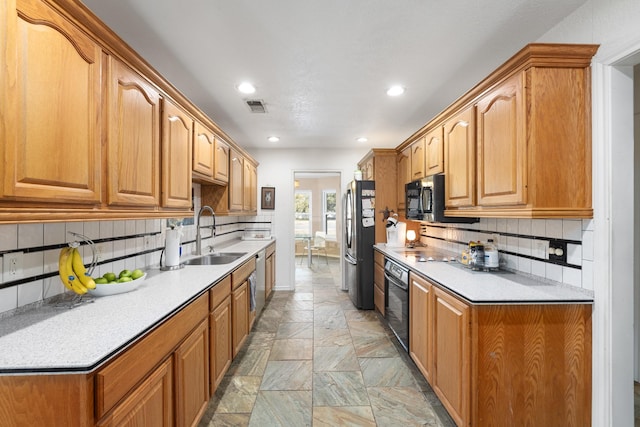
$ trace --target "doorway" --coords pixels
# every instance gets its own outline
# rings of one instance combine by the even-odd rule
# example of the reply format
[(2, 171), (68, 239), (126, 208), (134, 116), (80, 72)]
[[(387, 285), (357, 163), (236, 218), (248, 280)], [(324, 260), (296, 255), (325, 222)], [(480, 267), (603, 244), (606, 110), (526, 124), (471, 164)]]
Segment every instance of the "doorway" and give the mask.
[(294, 276), (296, 285), (302, 282), (310, 284), (331, 281), (340, 283), (342, 275), (341, 257), (342, 239), (342, 205), (341, 176), (340, 172), (324, 171), (295, 171), (294, 176), (294, 222), (293, 226), (295, 238), (294, 263), (295, 272)]

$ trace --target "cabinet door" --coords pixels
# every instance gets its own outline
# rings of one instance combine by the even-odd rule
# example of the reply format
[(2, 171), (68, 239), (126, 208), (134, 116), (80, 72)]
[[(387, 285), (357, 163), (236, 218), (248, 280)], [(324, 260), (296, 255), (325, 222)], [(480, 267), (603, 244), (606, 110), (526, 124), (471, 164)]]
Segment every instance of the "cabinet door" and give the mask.
[(470, 410), (470, 321), (469, 306), (434, 286), (434, 302), (433, 371), (431, 384), (457, 425), (468, 425)]
[(170, 208), (190, 208), (192, 204), (191, 198), (192, 168), (192, 157), (191, 153), (192, 147), (192, 140), (193, 120), (183, 109), (164, 98), (163, 102), (162, 147), (162, 206)]
[(232, 329), (231, 331), (232, 319), (231, 296), (228, 296), (210, 315), (210, 363), (211, 386), (210, 393), (213, 394), (222, 380), (231, 363), (233, 355), (232, 352)]
[(384, 316), (386, 303), (385, 298), (385, 288), (384, 267), (376, 262), (374, 265), (374, 305), (377, 310)]
[(228, 183), (229, 179), (229, 166), (230, 158), (229, 145), (218, 137), (215, 137), (215, 157), (214, 155), (215, 164), (214, 179), (224, 183)]
[(363, 175), (363, 180), (374, 180), (375, 175), (374, 174), (374, 160), (373, 156), (366, 160), (364, 164)]
[(411, 160), (411, 147), (407, 147), (402, 152), (398, 154), (397, 161), (397, 180), (398, 184), (397, 191), (397, 203), (399, 210), (405, 210), (405, 185), (412, 181), (410, 158)]
[(410, 324), (409, 328), (410, 334), (410, 354), (419, 369), (427, 380), (431, 383), (432, 347), (431, 341), (433, 326), (431, 298), (432, 285), (427, 280), (412, 273), (411, 272), (410, 295)]
[(0, 60), (3, 70), (0, 74), (0, 90), (2, 94), (0, 137), (2, 141), (0, 195), (12, 199), (32, 201), (48, 201), (96, 204), (101, 202), (101, 176), (102, 50), (95, 42), (44, 2), (38, 1), (18, 0), (15, 8), (2, 7), (8, 25), (1, 30), (9, 38), (1, 40)]
[(418, 140), (411, 145), (411, 180), (421, 179), (426, 176), (425, 173), (425, 141), (424, 137)]
[(477, 135), (478, 165), (477, 177), (478, 191), (478, 205), (487, 206), (522, 204), (526, 203), (526, 188), (527, 184), (525, 118), (524, 96), (522, 92), (524, 73), (518, 73), (497, 88), (486, 95), (477, 103), (477, 121), (478, 131)]
[(445, 207), (469, 207), (475, 205), (475, 120), (474, 107), (470, 107), (446, 122), (444, 126), (445, 148)]
[(256, 188), (257, 170), (255, 166), (246, 159), (244, 159), (243, 176), (243, 211), (257, 211), (257, 192)]
[(107, 192), (109, 205), (144, 206), (159, 206), (160, 180), (160, 97), (158, 91), (141, 76), (113, 57), (109, 57), (109, 102), (108, 106), (109, 128), (107, 155)]
[(194, 125), (193, 156), (193, 171), (201, 175), (206, 178), (210, 179), (214, 179), (214, 161), (215, 139), (213, 132), (199, 122), (195, 120)]
[(111, 412), (109, 416), (98, 422), (97, 427), (122, 427), (153, 426), (166, 427), (173, 426), (173, 403), (172, 380), (173, 376), (172, 361), (170, 357), (152, 373), (121, 403)]
[(236, 150), (230, 149), (230, 163), (229, 170), (230, 168), (229, 187), (229, 211), (243, 211), (244, 199), (243, 197), (244, 193), (243, 179), (244, 171), (244, 163), (243, 158)]
[(274, 255), (272, 254), (266, 258), (265, 267), (265, 300), (269, 298), (273, 288), (274, 270)]
[(248, 334), (249, 316), (249, 304), (248, 283), (246, 281), (232, 292), (232, 338), (233, 356), (235, 357), (241, 348)]
[(440, 126), (430, 132), (425, 137), (425, 176), (428, 176), (444, 172), (444, 155), (443, 128)]
[(205, 320), (196, 328), (176, 350), (174, 354), (175, 366), (175, 376), (176, 426), (193, 426), (197, 424), (206, 409), (209, 398), (209, 346), (207, 321)]

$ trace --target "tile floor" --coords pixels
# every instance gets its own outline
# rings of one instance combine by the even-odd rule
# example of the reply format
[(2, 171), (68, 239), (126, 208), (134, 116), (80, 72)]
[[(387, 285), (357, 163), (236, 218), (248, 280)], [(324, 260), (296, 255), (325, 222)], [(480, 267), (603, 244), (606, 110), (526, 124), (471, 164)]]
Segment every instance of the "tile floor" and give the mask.
[(332, 259), (328, 266), (320, 260), (310, 267), (297, 266), (295, 291), (274, 293), (255, 325), (246, 343), (210, 402), (199, 427), (221, 426), (454, 426), (453, 421), (406, 353), (401, 348), (375, 311), (356, 311), (346, 292), (341, 291), (338, 261)]

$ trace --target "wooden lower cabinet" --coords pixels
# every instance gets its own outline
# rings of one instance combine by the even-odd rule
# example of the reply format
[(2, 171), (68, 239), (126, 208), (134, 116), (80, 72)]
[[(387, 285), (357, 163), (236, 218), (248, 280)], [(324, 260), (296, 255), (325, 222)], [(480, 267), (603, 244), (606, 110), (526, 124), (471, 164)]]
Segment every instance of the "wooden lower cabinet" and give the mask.
[(224, 300), (214, 309), (210, 315), (210, 393), (213, 395), (223, 378), (231, 363), (233, 357), (231, 337), (232, 337), (232, 318), (231, 297), (229, 293)]
[(456, 298), (435, 287), (434, 292), (433, 371), (431, 385), (458, 426), (469, 425), (470, 399), (470, 363), (471, 359), (470, 346), (470, 313), (469, 306)]
[(175, 400), (176, 426), (181, 427), (197, 425), (207, 406), (209, 399), (209, 335), (207, 319), (205, 319), (178, 348), (174, 353), (175, 373)]
[(511, 304), (475, 305), (466, 302), (411, 271), (410, 279), (410, 355), (458, 426), (591, 426), (591, 318), (592, 306), (588, 304)]
[(249, 331), (249, 303), (248, 282), (244, 281), (240, 286), (233, 290), (232, 295), (232, 353), (235, 358), (244, 343)]
[(409, 310), (410, 316), (410, 322), (409, 329), (410, 333), (409, 342), (409, 352), (411, 357), (428, 382), (432, 381), (431, 373), (432, 367), (432, 326), (434, 321), (432, 315), (432, 285), (425, 279), (413, 273), (410, 273), (410, 306)]
[(268, 248), (267, 252), (268, 254), (266, 258), (265, 267), (265, 301), (269, 298), (273, 290), (275, 283), (275, 250), (270, 253)]
[(383, 316), (385, 315), (386, 297), (385, 288), (384, 265), (384, 255), (378, 251), (374, 251), (374, 306)]
[(173, 370), (172, 359), (168, 358), (139, 386), (108, 416), (98, 424), (99, 427), (148, 426), (168, 427), (173, 425), (173, 395), (172, 386)]

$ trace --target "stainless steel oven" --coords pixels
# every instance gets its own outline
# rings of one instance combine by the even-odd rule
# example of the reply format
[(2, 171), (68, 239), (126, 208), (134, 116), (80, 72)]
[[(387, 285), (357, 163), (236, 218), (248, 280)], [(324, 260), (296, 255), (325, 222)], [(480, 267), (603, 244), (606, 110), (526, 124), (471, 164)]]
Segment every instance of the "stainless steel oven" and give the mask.
[(409, 345), (409, 270), (391, 259), (386, 258), (384, 271), (386, 295), (385, 319), (403, 347), (408, 351)]

